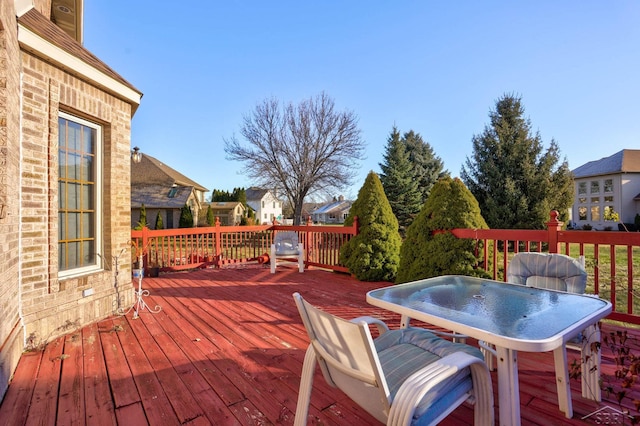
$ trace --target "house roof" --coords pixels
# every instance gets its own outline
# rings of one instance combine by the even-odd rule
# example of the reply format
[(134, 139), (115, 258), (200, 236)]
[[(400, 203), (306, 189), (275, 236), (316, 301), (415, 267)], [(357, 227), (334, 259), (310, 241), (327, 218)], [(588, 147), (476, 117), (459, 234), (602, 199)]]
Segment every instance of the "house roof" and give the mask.
[(235, 201), (231, 201), (233, 202), (217, 202), (205, 203), (204, 206), (205, 208), (210, 205), (212, 209), (217, 210), (231, 210), (235, 209), (238, 205), (242, 205), (244, 209), (243, 203)]
[(573, 170), (574, 177), (579, 178), (602, 175), (624, 173), (636, 173), (640, 172), (640, 150), (624, 149), (608, 157), (589, 162)]
[[(62, 67), (68, 72), (85, 79), (91, 74), (94, 82), (105, 88), (112, 88), (112, 81), (118, 82), (115, 87), (117, 95), (124, 95), (125, 99), (132, 104), (133, 112), (137, 109), (142, 93), (120, 75), (85, 48), (75, 39), (33, 7), (18, 17), (18, 23), (24, 30), (19, 31), (19, 40), (22, 48), (38, 56), (45, 56), (47, 60), (53, 62)], [(29, 36), (29, 32), (50, 44), (39, 44), (37, 40)], [(89, 69), (97, 70), (101, 75), (92, 75)], [(129, 92), (118, 91), (117, 87), (126, 88)]]
[[(131, 187), (131, 208), (140, 208), (143, 203), (146, 208), (181, 209), (187, 202), (194, 189), (193, 186), (176, 186), (174, 189), (171, 185), (161, 184), (139, 184)], [(173, 188), (175, 192), (172, 197), (168, 196)]]
[(132, 187), (139, 185), (164, 185), (170, 187), (173, 185), (188, 187), (192, 187), (203, 192), (207, 192), (209, 190), (153, 157), (144, 153), (140, 163), (135, 164), (131, 163), (131, 183)]
[(338, 200), (322, 205), (312, 212), (312, 214), (327, 214), (333, 212), (340, 212), (349, 209), (353, 203), (350, 201), (341, 200), (343, 201)]
[(261, 188), (255, 187), (251, 187), (245, 190), (246, 198), (247, 200), (256, 201), (262, 200), (262, 199), (269, 191), (269, 190)]

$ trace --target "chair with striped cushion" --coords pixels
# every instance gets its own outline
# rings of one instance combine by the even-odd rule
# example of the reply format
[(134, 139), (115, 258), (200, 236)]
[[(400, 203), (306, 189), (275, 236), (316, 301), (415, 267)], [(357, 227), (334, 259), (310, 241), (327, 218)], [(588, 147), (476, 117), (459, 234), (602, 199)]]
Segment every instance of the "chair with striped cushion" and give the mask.
[[(296, 292), (294, 298), (311, 342), (305, 355), (295, 418), (295, 426), (306, 425), (309, 409), (316, 362), (320, 365), (324, 377), (328, 384), (341, 390), (375, 418), (388, 425), (436, 425), (466, 400), (475, 403), (474, 415), (476, 425), (494, 425), (493, 392), (489, 372), (478, 349), (461, 343), (454, 343), (441, 338), (424, 329), (410, 328), (390, 331), (385, 323), (370, 317), (360, 317), (349, 321), (332, 315), (309, 304)], [(368, 325), (375, 325), (381, 334), (374, 340)]]
[[(583, 294), (586, 288), (587, 280), (587, 274), (583, 262), (563, 254), (540, 253), (534, 252), (521, 252), (514, 255), (508, 266), (507, 277), (508, 282), (532, 287)], [(592, 351), (584, 337), (586, 333), (596, 333), (595, 340), (599, 340), (599, 329), (597, 325), (589, 328), (554, 351), (554, 356), (559, 403), (560, 407), (567, 407), (566, 417), (572, 417), (572, 409), (566, 347), (580, 351), (583, 362), (582, 369), (582, 395), (598, 401), (602, 400), (599, 382), (600, 372), (600, 351)], [(481, 341), (481, 346), (488, 365), (492, 368), (491, 348)]]

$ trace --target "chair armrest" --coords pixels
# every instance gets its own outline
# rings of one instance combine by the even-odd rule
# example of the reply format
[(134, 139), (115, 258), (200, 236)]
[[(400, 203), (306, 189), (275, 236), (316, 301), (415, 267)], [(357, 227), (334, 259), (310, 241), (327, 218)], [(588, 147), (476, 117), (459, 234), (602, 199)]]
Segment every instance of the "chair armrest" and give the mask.
[(435, 386), (458, 372), (464, 368), (469, 367), (472, 375), (473, 391), (473, 396), (476, 405), (474, 409), (475, 425), (494, 425), (493, 392), (491, 378), (486, 365), (481, 359), (463, 352), (457, 352), (446, 356), (424, 367), (413, 374), (401, 385), (391, 405), (387, 425), (401, 426), (410, 425), (416, 408), (425, 395)]
[(380, 335), (390, 330), (387, 325), (387, 324), (380, 320), (376, 318), (369, 316), (360, 316), (349, 321), (356, 323), (364, 322), (369, 325), (375, 325), (377, 328)]

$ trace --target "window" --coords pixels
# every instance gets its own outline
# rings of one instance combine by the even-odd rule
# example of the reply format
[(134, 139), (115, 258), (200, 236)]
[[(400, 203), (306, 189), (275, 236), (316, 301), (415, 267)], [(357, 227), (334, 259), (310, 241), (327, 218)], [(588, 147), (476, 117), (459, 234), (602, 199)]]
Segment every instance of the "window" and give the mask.
[(96, 255), (101, 249), (102, 237), (101, 233), (102, 191), (100, 184), (102, 180), (101, 156), (102, 148), (102, 140), (101, 127), (93, 123), (61, 112), (59, 118), (58, 160), (59, 164), (58, 186), (59, 194), (58, 219), (59, 223), (58, 240), (59, 276), (63, 277), (101, 269), (100, 258)]
[(600, 182), (598, 181), (591, 181), (590, 184), (590, 193), (593, 194), (598, 194), (600, 191)]
[(604, 182), (604, 193), (612, 193), (613, 191), (613, 179), (605, 179)]
[(600, 221), (600, 210), (599, 206), (595, 205), (596, 206), (591, 206), (591, 220), (596, 222)]
[(265, 208), (265, 201), (262, 201), (261, 206), (262, 204), (262, 208)]
[(273, 205), (274, 210), (276, 207), (276, 203), (274, 200)]

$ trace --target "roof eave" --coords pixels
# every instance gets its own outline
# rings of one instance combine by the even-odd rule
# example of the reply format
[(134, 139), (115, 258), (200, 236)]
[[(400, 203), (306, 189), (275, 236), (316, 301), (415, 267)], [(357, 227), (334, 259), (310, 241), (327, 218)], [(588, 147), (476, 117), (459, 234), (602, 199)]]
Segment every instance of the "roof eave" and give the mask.
[(111, 77), (43, 38), (20, 23), (18, 25), (18, 38), (21, 48), (45, 60), (54, 64), (69, 73), (75, 75), (100, 87), (117, 97), (129, 103), (132, 107), (132, 117), (141, 103), (142, 94)]

